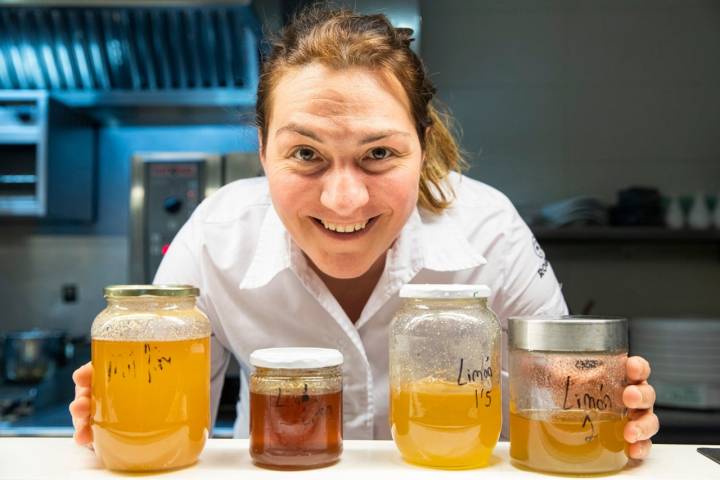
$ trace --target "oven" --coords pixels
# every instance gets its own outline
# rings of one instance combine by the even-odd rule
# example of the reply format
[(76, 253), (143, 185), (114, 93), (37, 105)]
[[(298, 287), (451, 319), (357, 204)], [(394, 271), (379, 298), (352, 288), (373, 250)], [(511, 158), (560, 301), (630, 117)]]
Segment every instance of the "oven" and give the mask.
[(130, 203), (130, 282), (146, 284), (151, 282), (160, 263), (172, 240), (200, 202), (223, 185), (234, 180), (262, 175), (259, 159), (256, 152), (236, 152), (224, 154), (208, 152), (150, 152), (134, 154), (132, 160)]

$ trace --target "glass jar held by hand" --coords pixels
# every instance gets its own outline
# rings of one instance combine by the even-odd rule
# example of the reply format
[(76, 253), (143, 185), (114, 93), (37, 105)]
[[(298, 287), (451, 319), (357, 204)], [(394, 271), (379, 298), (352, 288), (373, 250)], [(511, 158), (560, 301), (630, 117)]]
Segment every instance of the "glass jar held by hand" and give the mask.
[(567, 474), (590, 474), (620, 470), (628, 461), (623, 433), (627, 419), (622, 397), (624, 387), (627, 355), (627, 320), (622, 318), (566, 317), (549, 318), (509, 318), (510, 436), (510, 457), (516, 465), (542, 471)]
[(107, 287), (104, 291), (108, 306), (94, 320), (91, 331), (93, 376), (91, 402), (91, 422), (95, 451), (108, 469), (125, 471), (151, 471), (178, 468), (195, 463), (206, 442), (210, 425), (210, 325), (208, 319), (196, 306), (197, 288), (186, 285), (120, 285)]
[(500, 384), (500, 327), (496, 317), (486, 304), (491, 290), (486, 286), (464, 285), (422, 285), (408, 284), (401, 289), (400, 296), (405, 300), (390, 326), (390, 417), (392, 436), (404, 459), (409, 462), (432, 467), (459, 469), (486, 466), (501, 432), (502, 408)]
[(338, 350), (322, 348), (268, 348), (254, 351), (250, 357), (250, 364), (255, 368), (250, 381), (250, 453), (256, 465), (277, 469), (300, 469), (321, 467), (335, 463), (342, 453), (343, 416), (342, 401), (342, 370), (343, 356)]

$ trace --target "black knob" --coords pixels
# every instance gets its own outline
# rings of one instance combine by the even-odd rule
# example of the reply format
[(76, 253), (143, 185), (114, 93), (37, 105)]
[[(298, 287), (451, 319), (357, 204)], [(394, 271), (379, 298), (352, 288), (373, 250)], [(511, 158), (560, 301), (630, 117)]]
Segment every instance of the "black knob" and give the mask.
[(182, 201), (176, 197), (172, 196), (168, 197), (164, 200), (164, 208), (168, 213), (172, 214), (176, 214), (181, 209), (182, 205)]

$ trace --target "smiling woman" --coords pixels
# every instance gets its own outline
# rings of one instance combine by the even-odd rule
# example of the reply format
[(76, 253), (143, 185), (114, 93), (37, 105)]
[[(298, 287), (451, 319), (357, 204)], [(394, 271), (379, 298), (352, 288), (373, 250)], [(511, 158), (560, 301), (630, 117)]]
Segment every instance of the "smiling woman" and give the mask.
[(416, 205), (423, 161), (423, 151), (408, 108), (408, 99), (397, 79), (386, 74), (358, 67), (336, 70), (316, 62), (285, 74), (275, 86), (273, 97), (275, 107), (268, 123), (268, 136), (262, 145), (261, 158), (267, 177), (271, 194), (279, 215), (293, 239), (318, 270), (336, 279), (356, 279), (369, 272), (374, 276), (368, 283), (374, 285), (382, 268), (372, 269), (395, 240)]
[[(312, 7), (303, 11), (281, 32), (264, 62), (259, 86), (256, 118), (264, 178), (241, 180), (225, 186), (203, 202), (174, 239), (155, 277), (155, 283), (185, 283), (200, 286), (198, 304), (212, 322), (212, 395), (215, 410), (231, 354), (241, 365), (241, 382), (236, 435), (248, 435), (248, 377), (251, 351), (270, 347), (311, 346), (337, 349), (343, 353), (343, 414), (346, 439), (388, 438), (388, 326), (399, 305), (398, 292), (404, 283), (426, 283), (487, 285), (490, 289), (488, 304), (503, 324), (509, 316), (568, 313), (560, 288), (548, 260), (538, 255), (534, 238), (507, 198), (497, 190), (458, 173), (463, 163), (446, 118), (433, 107), (434, 89), (418, 56), (409, 47), (412, 31), (394, 28), (384, 15), (362, 15), (349, 11)], [(658, 425), (651, 410), (653, 399), (645, 370), (628, 375), (635, 383), (628, 392), (629, 407), (638, 408), (637, 420), (629, 422), (625, 440), (636, 443), (630, 455), (643, 456)], [(81, 444), (90, 440), (84, 408), (86, 391), (81, 387), (72, 408)], [(85, 369), (76, 376), (82, 386), (90, 374)]]
[[(314, 73), (321, 75), (330, 70), (352, 74), (361, 71), (374, 77), (374, 81), (342, 83), (327, 89), (317, 99), (316, 114), (331, 117), (343, 117), (364, 109), (374, 110), (377, 104), (372, 102), (372, 90), (378, 87), (402, 107), (402, 113), (394, 111), (390, 117), (384, 117), (387, 128), (383, 130), (382, 123), (372, 125), (373, 131), (362, 140), (363, 144), (380, 140), (395, 133), (410, 138), (415, 137), (428, 155), (421, 171), (419, 206), (437, 213), (449, 206), (451, 200), (445, 179), (450, 171), (460, 171), (464, 164), (456, 143), (448, 128), (451, 118), (438, 112), (431, 102), (436, 90), (426, 75), (424, 66), (419, 58), (409, 47), (412, 40), (412, 29), (393, 27), (384, 15), (358, 15), (351, 11), (310, 8), (304, 9), (273, 43), (272, 52), (263, 64), (263, 71), (258, 88), (257, 121), (261, 137), (261, 145), (265, 146), (271, 131), (270, 121), (277, 108), (288, 105), (277, 100), (279, 83), (288, 83), (290, 77), (303, 69), (325, 67)], [(279, 130), (286, 128), (320, 141), (315, 132), (301, 121), (288, 125), (278, 125)], [(400, 118), (411, 121), (404, 129), (397, 129)], [(289, 87), (298, 92), (300, 84)], [(375, 117), (383, 116), (381, 111)]]

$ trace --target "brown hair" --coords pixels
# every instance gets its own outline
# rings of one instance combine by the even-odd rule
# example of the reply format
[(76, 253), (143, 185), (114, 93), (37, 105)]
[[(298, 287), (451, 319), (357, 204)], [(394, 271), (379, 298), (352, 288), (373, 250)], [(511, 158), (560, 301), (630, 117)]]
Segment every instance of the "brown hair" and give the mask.
[(263, 63), (257, 93), (256, 122), (262, 133), (263, 147), (266, 143), (272, 90), (287, 69), (317, 62), (338, 69), (358, 66), (384, 70), (394, 75), (400, 82), (410, 102), (411, 113), (425, 156), (420, 178), (418, 205), (437, 214), (450, 205), (453, 195), (451, 187), (444, 182), (450, 171), (461, 171), (465, 164), (458, 146), (451, 132), (451, 117), (447, 113), (439, 111), (431, 101), (436, 90), (428, 78), (422, 61), (410, 48), (413, 30), (405, 28), (394, 28), (386, 16), (381, 14), (363, 15), (344, 9), (332, 9), (316, 4), (302, 9), (271, 43), (271, 48)]

